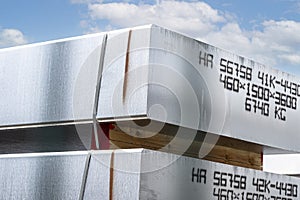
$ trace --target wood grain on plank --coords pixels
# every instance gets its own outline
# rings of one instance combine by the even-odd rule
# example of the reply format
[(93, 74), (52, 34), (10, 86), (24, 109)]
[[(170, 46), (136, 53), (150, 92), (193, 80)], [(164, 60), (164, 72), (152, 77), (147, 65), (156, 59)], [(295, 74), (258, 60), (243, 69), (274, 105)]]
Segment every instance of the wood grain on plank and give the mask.
[[(154, 130), (147, 128), (147, 122), (138, 122), (140, 126), (138, 127), (133, 127), (129, 124), (116, 124), (114, 129), (110, 130), (109, 134), (110, 140), (110, 149), (133, 148), (145, 148), (155, 150), (163, 151), (196, 158), (199, 158), (199, 152), (201, 148), (204, 148), (204, 145), (208, 145), (204, 140), (205, 137), (211, 135), (216, 136), (212, 134), (194, 130), (181, 128), (181, 134), (178, 134), (178, 127), (172, 125), (166, 124), (162, 127), (160, 131)], [(217, 142), (212, 144), (212, 149), (205, 156), (200, 158), (206, 160), (228, 164), (243, 167), (261, 170), (262, 168), (262, 146), (260, 145), (223, 136), (219, 136), (216, 141)]]

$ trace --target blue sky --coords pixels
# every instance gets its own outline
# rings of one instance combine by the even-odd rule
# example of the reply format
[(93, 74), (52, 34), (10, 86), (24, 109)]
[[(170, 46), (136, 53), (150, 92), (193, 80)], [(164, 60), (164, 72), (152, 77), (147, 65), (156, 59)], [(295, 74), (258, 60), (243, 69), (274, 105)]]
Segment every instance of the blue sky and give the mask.
[(152, 0), (136, 1), (74, 0), (1, 0), (0, 23), (0, 48), (23, 44), (44, 41), (61, 38), (139, 25), (153, 23), (178, 31), (214, 45), (253, 59), (267, 65), (300, 75), (300, 2), (296, 0), (251, 0), (246, 1), (238, 0), (175, 1)]
[(69, 36), (82, 34), (83, 31), (79, 24), (81, 17), (80, 10), (83, 5), (71, 4), (69, 0), (1, 0), (0, 27), (5, 28), (12, 28), (17, 29), (23, 32), (30, 42), (42, 41), (57, 38), (69, 37)]

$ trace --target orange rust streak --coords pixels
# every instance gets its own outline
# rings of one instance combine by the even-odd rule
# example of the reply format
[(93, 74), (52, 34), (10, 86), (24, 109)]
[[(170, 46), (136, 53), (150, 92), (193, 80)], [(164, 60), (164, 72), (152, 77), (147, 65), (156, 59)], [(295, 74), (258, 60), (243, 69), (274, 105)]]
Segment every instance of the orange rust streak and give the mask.
[(114, 150), (111, 155), (110, 166), (110, 175), (109, 190), (109, 200), (113, 200), (113, 187), (114, 181), (113, 183), (114, 177)]
[(124, 76), (123, 89), (123, 99), (122, 97), (123, 103), (124, 103), (126, 95), (127, 84), (128, 74), (129, 60), (130, 50), (131, 38), (132, 30), (129, 30), (128, 41), (126, 53), (125, 68)]

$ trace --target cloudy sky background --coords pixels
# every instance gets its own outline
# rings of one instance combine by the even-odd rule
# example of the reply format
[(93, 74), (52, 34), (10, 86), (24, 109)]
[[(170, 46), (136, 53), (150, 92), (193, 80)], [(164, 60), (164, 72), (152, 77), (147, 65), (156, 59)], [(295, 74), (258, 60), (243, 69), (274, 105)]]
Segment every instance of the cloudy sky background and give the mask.
[(300, 75), (300, 1), (294, 0), (251, 0), (246, 1), (236, 0), (176, 1), (151, 0), (137, 1), (74, 0), (1, 0), (0, 25), (0, 48), (67, 37), (128, 27), (152, 23), (177, 31), (224, 49), (255, 60), (269, 66), (275, 67), (294, 74)]

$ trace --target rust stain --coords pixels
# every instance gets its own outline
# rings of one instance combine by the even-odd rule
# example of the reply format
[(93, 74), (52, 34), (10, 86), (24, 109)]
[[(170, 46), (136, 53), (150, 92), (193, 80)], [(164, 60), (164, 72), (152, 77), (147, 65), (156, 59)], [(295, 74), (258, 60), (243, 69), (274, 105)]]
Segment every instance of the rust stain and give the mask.
[(123, 97), (122, 99), (124, 104), (125, 100), (127, 87), (128, 73), (129, 62), (130, 48), (131, 40), (132, 30), (129, 30), (128, 41), (126, 53), (125, 68), (124, 76), (123, 89)]
[(109, 188), (109, 200), (113, 200), (113, 192), (114, 178), (113, 180), (114, 174), (114, 150), (111, 155), (110, 166), (110, 173)]

